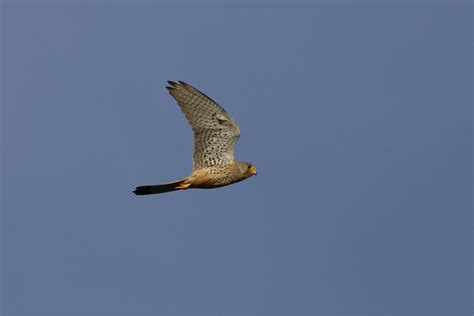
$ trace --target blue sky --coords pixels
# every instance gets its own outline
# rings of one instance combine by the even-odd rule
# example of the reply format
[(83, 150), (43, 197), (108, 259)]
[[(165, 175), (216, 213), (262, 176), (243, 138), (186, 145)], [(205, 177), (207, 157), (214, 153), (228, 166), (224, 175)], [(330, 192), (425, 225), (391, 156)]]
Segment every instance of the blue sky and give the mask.
[[(469, 315), (472, 308), (472, 148), (472, 3), (467, 1), (315, 2), (220, 2), (113, 1), (36, 2), (2, 1), (2, 14), (2, 298), (4, 315), (116, 315), (228, 314), (255, 315)], [(242, 133), (236, 148), (236, 158), (256, 164), (258, 176), (232, 186), (214, 190), (196, 190), (143, 197), (130, 193), (138, 185), (165, 182), (186, 176), (191, 170), (192, 132), (165, 86), (167, 80), (184, 80), (205, 92), (227, 109), (239, 124)]]

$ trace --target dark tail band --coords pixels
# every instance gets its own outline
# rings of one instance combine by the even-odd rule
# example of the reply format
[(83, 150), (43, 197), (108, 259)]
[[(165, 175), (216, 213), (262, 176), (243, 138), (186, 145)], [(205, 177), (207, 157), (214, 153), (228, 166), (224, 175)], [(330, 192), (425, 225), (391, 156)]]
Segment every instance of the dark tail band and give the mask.
[(139, 186), (132, 192), (138, 195), (143, 195), (158, 194), (162, 193), (175, 191), (185, 189), (185, 188), (179, 186), (181, 185), (183, 180), (182, 180), (174, 182), (165, 184), (153, 185)]

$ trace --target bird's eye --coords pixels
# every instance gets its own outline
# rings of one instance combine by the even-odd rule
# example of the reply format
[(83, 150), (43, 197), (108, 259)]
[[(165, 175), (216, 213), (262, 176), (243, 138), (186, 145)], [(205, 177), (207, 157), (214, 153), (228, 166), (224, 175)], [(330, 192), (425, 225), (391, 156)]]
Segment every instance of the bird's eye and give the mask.
[(250, 170), (252, 166), (250, 165), (248, 165), (248, 170)]

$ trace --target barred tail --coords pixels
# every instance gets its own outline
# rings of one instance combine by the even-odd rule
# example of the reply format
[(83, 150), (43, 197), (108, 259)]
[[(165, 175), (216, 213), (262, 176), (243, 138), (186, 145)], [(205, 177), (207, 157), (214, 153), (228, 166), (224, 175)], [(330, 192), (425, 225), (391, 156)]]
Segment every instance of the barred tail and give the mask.
[(151, 185), (139, 186), (132, 192), (138, 195), (146, 195), (163, 193), (186, 189), (191, 185), (187, 183), (184, 183), (185, 178), (184, 180), (180, 180), (175, 182), (165, 184)]

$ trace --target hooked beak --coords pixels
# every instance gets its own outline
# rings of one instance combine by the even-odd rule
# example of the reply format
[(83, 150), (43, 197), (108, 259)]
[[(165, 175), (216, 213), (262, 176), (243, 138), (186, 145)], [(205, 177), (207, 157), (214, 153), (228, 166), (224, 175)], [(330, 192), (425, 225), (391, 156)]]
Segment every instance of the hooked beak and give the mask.
[(257, 173), (256, 167), (255, 166), (251, 166), (251, 169), (250, 167), (249, 171), (252, 175), (256, 175)]

